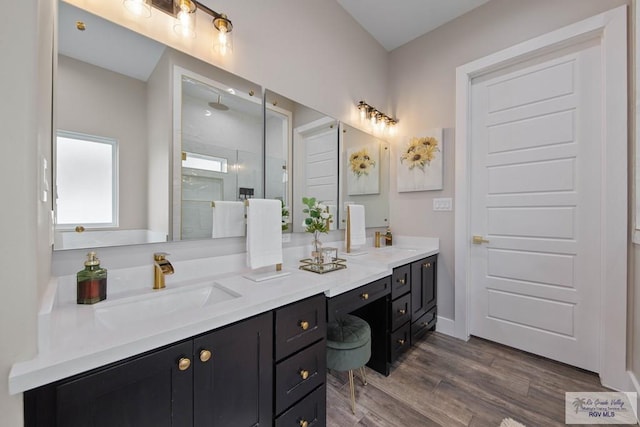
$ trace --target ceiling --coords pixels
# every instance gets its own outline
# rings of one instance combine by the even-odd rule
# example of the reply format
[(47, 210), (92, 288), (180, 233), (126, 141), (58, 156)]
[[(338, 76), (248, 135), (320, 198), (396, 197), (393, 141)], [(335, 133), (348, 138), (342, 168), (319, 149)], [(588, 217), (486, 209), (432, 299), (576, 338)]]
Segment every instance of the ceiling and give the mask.
[(400, 0), (393, 2), (386, 0), (336, 0), (368, 33), (370, 33), (388, 52), (464, 14), (490, 0)]

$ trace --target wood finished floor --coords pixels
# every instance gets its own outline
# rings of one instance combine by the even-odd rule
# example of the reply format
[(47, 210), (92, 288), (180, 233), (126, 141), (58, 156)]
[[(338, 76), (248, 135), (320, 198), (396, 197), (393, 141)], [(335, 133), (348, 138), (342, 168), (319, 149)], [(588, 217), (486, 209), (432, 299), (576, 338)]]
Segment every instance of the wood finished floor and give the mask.
[(327, 376), (327, 426), (334, 427), (367, 426), (373, 427), (444, 426), (499, 426), (503, 418), (509, 417), (529, 427), (564, 426), (564, 391), (611, 391), (600, 385), (597, 375), (537, 356), (477, 338), (466, 342), (438, 333), (432, 333), (395, 363), (389, 377), (385, 377), (367, 368), (367, 387), (356, 376), (356, 416), (350, 410), (348, 378), (346, 373), (332, 372)]

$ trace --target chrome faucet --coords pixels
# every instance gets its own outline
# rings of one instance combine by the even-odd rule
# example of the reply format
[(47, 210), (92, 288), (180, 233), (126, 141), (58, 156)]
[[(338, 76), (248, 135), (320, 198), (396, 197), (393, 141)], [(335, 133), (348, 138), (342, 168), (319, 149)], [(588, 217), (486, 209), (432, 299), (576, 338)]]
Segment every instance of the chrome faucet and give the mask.
[(165, 258), (168, 253), (154, 253), (154, 280), (153, 289), (161, 289), (165, 288), (165, 275), (169, 275), (174, 273), (174, 269), (171, 263)]

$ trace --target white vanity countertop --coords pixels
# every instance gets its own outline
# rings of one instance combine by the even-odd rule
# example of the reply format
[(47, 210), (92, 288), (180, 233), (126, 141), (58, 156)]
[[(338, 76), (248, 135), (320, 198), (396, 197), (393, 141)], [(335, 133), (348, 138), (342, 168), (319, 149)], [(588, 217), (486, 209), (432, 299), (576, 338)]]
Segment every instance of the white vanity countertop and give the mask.
[(166, 289), (158, 291), (150, 289), (153, 282), (152, 265), (118, 270), (109, 270), (108, 297), (106, 301), (86, 306), (75, 304), (75, 276), (65, 276), (52, 279), (42, 301), (38, 321), (38, 354), (34, 359), (14, 364), (9, 376), (9, 392), (15, 394), (161, 347), (321, 293), (333, 297), (389, 275), (395, 267), (438, 253), (440, 244), (437, 238), (394, 237), (394, 247), (365, 248), (366, 254), (347, 257), (347, 269), (321, 274), (298, 270), (299, 260), (308, 248), (291, 248), (284, 251), (285, 260), (283, 268), (289, 275), (260, 282), (255, 282), (244, 277), (249, 271), (244, 266), (245, 254), (178, 262), (174, 263), (175, 275), (166, 277)]

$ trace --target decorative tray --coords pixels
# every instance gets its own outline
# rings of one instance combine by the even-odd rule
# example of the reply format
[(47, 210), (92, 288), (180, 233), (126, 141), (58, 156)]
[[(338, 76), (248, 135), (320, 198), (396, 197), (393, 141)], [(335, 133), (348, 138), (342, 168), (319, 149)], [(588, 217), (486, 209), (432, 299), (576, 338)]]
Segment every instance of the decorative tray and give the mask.
[(320, 274), (326, 273), (347, 268), (345, 259), (339, 258), (337, 256), (337, 248), (326, 248), (312, 254), (312, 258), (306, 258), (299, 261), (303, 264), (299, 268), (303, 270), (309, 271)]
[(347, 268), (346, 261), (345, 259), (338, 258), (334, 258), (332, 261), (324, 263), (320, 262), (317, 262), (310, 258), (299, 260), (302, 264), (299, 269), (310, 271), (315, 273), (322, 274), (330, 272)]

